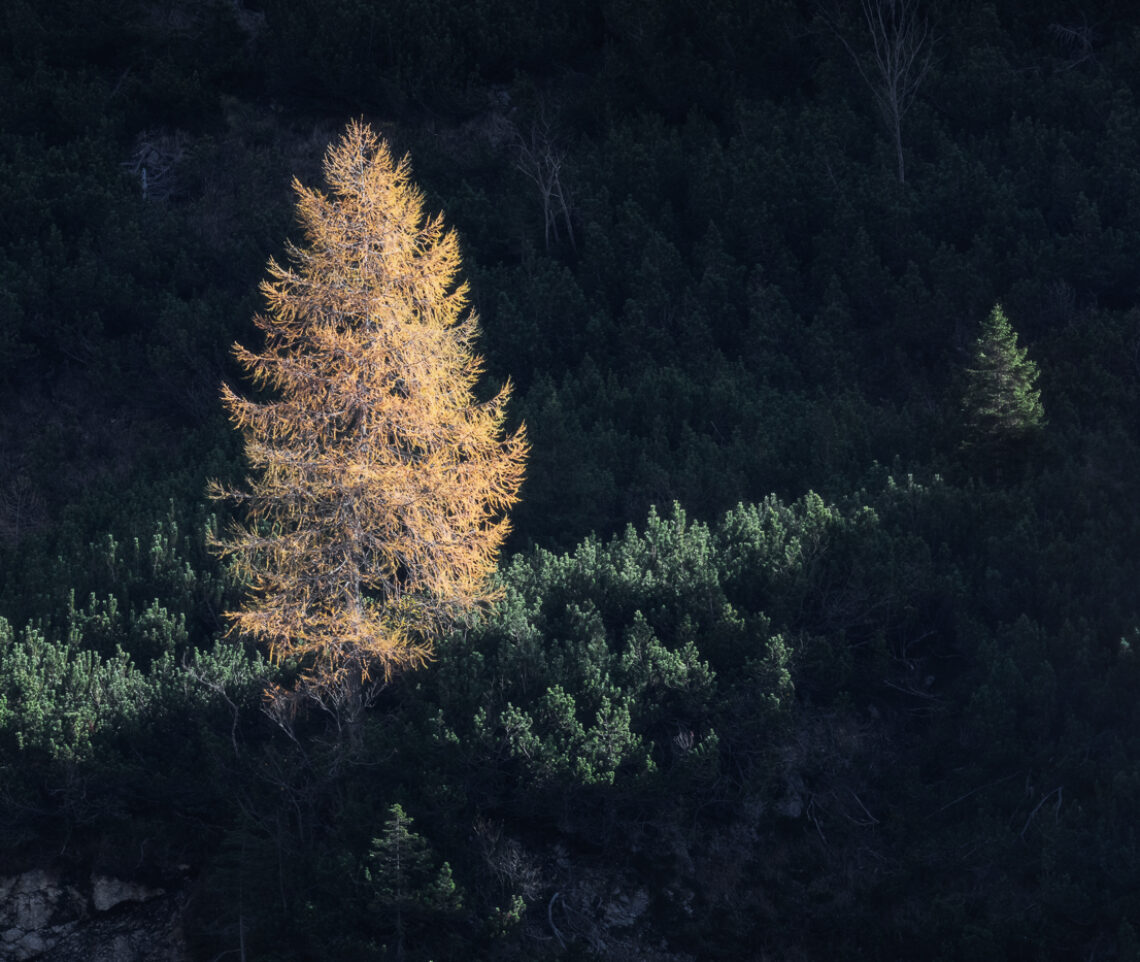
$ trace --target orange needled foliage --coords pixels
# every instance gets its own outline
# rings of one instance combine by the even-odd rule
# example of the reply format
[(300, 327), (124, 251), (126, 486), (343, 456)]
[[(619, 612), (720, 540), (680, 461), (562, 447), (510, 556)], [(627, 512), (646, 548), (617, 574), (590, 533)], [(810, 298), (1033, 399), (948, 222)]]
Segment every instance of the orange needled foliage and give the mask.
[(266, 336), (260, 353), (235, 344), (234, 353), (257, 388), (266, 389), (271, 400), (250, 400), (223, 386), (223, 400), (244, 439), (251, 475), (241, 490), (213, 483), (210, 496), (242, 504), (247, 519), (218, 544), (250, 586), (247, 603), (231, 615), (235, 629), (266, 644), (275, 661), (296, 661), (302, 670), (298, 690), (354, 712), (364, 682), (425, 662), (436, 635), (494, 595), (488, 583), (509, 525), (504, 513), (518, 498), (528, 447), (523, 428), (507, 435), (503, 426), (510, 385), (482, 404), (473, 397), (483, 362), (472, 350), (479, 323), (467, 306), (468, 287), (455, 282), (461, 261), (456, 235), (443, 227), (441, 217), (424, 217), (422, 193), (411, 183), (409, 160), (394, 161), (387, 145), (361, 122), (353, 122), (324, 158), (328, 195), (293, 182), (306, 244), (288, 246), (289, 268), (270, 260), (262, 290), (268, 308), (253, 320)]

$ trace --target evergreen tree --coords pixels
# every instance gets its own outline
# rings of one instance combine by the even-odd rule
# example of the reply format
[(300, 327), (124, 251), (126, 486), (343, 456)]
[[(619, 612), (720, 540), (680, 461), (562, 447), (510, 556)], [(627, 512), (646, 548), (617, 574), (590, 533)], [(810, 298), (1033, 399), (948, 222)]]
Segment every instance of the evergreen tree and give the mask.
[(398, 803), (389, 808), (382, 836), (372, 839), (365, 876), (371, 887), (373, 916), (378, 927), (394, 936), (393, 957), (398, 960), (405, 959), (405, 940), (409, 927), (414, 929), (462, 910), (462, 899), (453, 880), (450, 865), (445, 861), (437, 870), (427, 841), (411, 829), (413, 821)]
[(1017, 336), (1000, 305), (995, 305), (983, 326), (974, 348), (971, 366), (966, 369), (967, 381), (964, 402), (968, 435), (966, 447), (991, 454), (1016, 447), (1043, 427), (1044, 413), (1037, 387), (1038, 367), (1028, 356), (1026, 349), (1018, 346)]
[(225, 386), (222, 397), (245, 440), (246, 457), (253, 471), (248, 490), (213, 485), (212, 494), (244, 505), (248, 520), (220, 543), (250, 587), (247, 605), (231, 615), (236, 629), (268, 644), (272, 659), (300, 664), (299, 691), (317, 699), (355, 729), (372, 676), (415, 665), (429, 657), (434, 636), (492, 595), (487, 583), (509, 525), (501, 513), (516, 501), (528, 445), (523, 430), (503, 436), (509, 384), (489, 402), (477, 403), (472, 394), (483, 364), (471, 349), (479, 330), (474, 313), (464, 313), (468, 286), (454, 282), (459, 265), (458, 240), (437, 217), (424, 219), (422, 193), (411, 184), (408, 158), (397, 163), (368, 127), (355, 121), (324, 159), (331, 197), (293, 182), (308, 246), (289, 246), (293, 268), (269, 264), (270, 279), (261, 285), (269, 310), (254, 320), (266, 337), (260, 354), (237, 345), (234, 353), (258, 387), (276, 392), (270, 400), (247, 400)]

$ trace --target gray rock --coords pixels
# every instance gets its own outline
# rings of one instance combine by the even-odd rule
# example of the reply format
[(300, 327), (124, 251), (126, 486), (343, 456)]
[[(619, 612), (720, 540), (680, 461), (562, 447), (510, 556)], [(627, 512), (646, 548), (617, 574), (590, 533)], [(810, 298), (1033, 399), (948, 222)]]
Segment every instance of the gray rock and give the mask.
[(185, 962), (189, 957), (181, 925), (184, 894), (102, 875), (91, 875), (88, 884), (79, 888), (64, 884), (58, 873), (44, 869), (36, 869), (14, 876), (0, 877), (0, 962)]
[(93, 875), (91, 880), (92, 894), (92, 903), (96, 911), (105, 912), (125, 902), (143, 902), (165, 894), (164, 889), (153, 889), (127, 881), (102, 875)]

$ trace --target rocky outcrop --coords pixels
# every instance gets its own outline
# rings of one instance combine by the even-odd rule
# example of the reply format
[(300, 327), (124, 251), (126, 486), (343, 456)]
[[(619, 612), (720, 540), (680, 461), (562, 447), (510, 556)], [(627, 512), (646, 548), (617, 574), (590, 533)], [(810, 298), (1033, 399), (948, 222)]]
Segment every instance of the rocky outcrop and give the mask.
[(183, 894), (95, 873), (79, 882), (51, 869), (35, 869), (11, 876), (0, 876), (0, 962), (76, 962), (182, 962), (188, 958), (181, 927)]

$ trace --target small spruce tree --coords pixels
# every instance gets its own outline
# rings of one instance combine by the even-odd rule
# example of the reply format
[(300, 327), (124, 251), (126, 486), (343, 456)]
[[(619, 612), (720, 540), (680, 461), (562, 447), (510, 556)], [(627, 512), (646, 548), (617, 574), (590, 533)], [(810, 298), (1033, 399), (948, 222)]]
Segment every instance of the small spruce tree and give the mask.
[(364, 873), (372, 894), (371, 915), (378, 930), (393, 939), (390, 956), (401, 962), (406, 958), (406, 938), (410, 929), (421, 934), (429, 926), (455, 916), (462, 910), (462, 898), (453, 879), (450, 864), (445, 861), (437, 870), (428, 841), (411, 829), (413, 821), (398, 803), (389, 808), (382, 835), (372, 840)]
[(966, 370), (966, 384), (964, 402), (967, 435), (965, 448), (989, 459), (1018, 450), (1044, 426), (1044, 413), (1036, 383), (1039, 374), (1036, 364), (1028, 358), (1026, 349), (1018, 346), (1017, 336), (1000, 305), (995, 305), (985, 322), (975, 345), (970, 366)]

